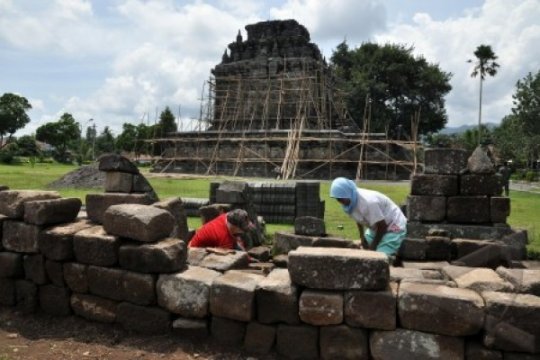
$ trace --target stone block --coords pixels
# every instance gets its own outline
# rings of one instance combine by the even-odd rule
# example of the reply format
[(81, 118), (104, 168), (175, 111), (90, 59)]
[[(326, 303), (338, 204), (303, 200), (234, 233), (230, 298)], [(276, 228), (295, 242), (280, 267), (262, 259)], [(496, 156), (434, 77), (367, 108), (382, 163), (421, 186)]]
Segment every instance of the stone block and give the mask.
[(138, 243), (126, 244), (119, 247), (119, 263), (122, 268), (143, 273), (169, 273), (182, 270), (186, 267), (187, 249), (184, 241), (179, 239), (167, 238), (155, 243), (143, 244)]
[(488, 148), (481, 145), (476, 148), (467, 161), (467, 168), (471, 173), (476, 174), (492, 174), (496, 172), (495, 165), (492, 161)]
[(118, 252), (121, 242), (119, 238), (115, 236), (107, 234), (102, 226), (95, 226), (80, 231), (74, 235), (73, 244), (75, 257), (78, 262), (86, 264), (102, 266), (112, 266), (118, 263)]
[(63, 269), (64, 279), (67, 285), (73, 292), (82, 293), (87, 293), (89, 289), (88, 282), (88, 277), (87, 273), (88, 269), (88, 265), (81, 264), (77, 263), (63, 263)]
[(494, 241), (487, 240), (465, 239), (460, 238), (452, 239), (451, 246), (454, 257), (458, 259), (465, 256), (476, 252), (488, 245), (497, 245)]
[(125, 329), (148, 335), (168, 333), (171, 329), (171, 321), (170, 314), (164, 310), (156, 307), (149, 307), (136, 305), (126, 302), (122, 302), (117, 307), (117, 322), (121, 324)]
[(375, 331), (370, 334), (370, 342), (371, 356), (375, 359), (464, 359), (464, 338), (439, 335), (404, 329), (397, 329), (394, 331)]
[(386, 288), (389, 280), (389, 265), (387, 255), (378, 252), (352, 249), (330, 248), (319, 248), (301, 247), (289, 253), (289, 272), (293, 283), (313, 289), (342, 290), (380, 290)]
[(271, 249), (267, 246), (258, 246), (248, 250), (248, 255), (253, 258), (263, 262), (266, 262), (270, 260), (271, 256), (270, 251)]
[(216, 203), (233, 204), (244, 204), (248, 199), (249, 188), (248, 184), (244, 182), (234, 181), (225, 181), (221, 183), (216, 191)]
[(426, 260), (449, 260), (452, 254), (451, 251), (451, 239), (447, 237), (439, 236), (426, 236), (425, 240), (426, 244)]
[(280, 324), (277, 329), (276, 340), (276, 351), (279, 356), (291, 359), (315, 359), (319, 357), (318, 345), (319, 343), (319, 337), (318, 328), (316, 327), (304, 325), (290, 325)]
[(137, 273), (129, 271), (125, 271), (122, 275), (121, 285), (122, 299), (131, 303), (139, 305), (150, 305), (156, 303), (156, 293), (155, 291), (156, 279), (154, 275)]
[(510, 199), (509, 197), (496, 197), (494, 196), (490, 198), (490, 206), (491, 222), (496, 223), (506, 223), (507, 219), (510, 215), (511, 208)]
[(411, 176), (411, 195), (438, 196), (453, 196), (458, 194), (458, 176), (454, 175), (421, 174)]
[(519, 229), (515, 230), (512, 229), (510, 233), (503, 236), (499, 238), (501, 243), (505, 245), (510, 249), (510, 253), (512, 257), (512, 260), (525, 260), (527, 257), (527, 249), (526, 249), (528, 242), (528, 234), (527, 230), (523, 229)]
[(152, 202), (156, 202), (160, 200), (159, 199), (157, 195), (148, 180), (141, 174), (138, 174), (133, 176), (133, 186), (132, 191), (135, 193), (145, 193), (151, 200), (152, 198)]
[(156, 287), (158, 302), (159, 305), (171, 312), (189, 318), (205, 318), (209, 313), (209, 303), (211, 286), (213, 282), (222, 273), (208, 269), (194, 266), (190, 266), (186, 271), (174, 274), (163, 274), (159, 276)]
[(16, 278), (24, 276), (23, 261), (23, 255), (21, 254), (10, 252), (0, 252), (0, 278)]
[(186, 337), (190, 337), (196, 340), (201, 340), (209, 336), (208, 322), (207, 319), (176, 318), (172, 323), (172, 327), (173, 331), (181, 336)]
[(535, 354), (531, 354), (515, 352), (509, 352), (503, 351), (504, 360), (538, 360), (538, 356)]
[(354, 248), (358, 249), (359, 242), (357, 243), (351, 240), (335, 237), (330, 237), (327, 236), (323, 237), (316, 237), (313, 239), (312, 246), (315, 247), (324, 247), (345, 248)]
[(188, 263), (191, 265), (203, 267), (222, 272), (234, 269), (246, 268), (249, 263), (249, 258), (247, 253), (243, 251), (228, 250), (226, 251), (215, 251), (212, 249), (204, 249), (188, 248)]
[(520, 264), (522, 267), (523, 268), (531, 270), (540, 270), (540, 261), (530, 260), (523, 260), (525, 261), (520, 261)]
[(453, 238), (463, 238), (485, 240), (499, 240), (508, 235), (509, 235), (515, 232), (508, 226), (475, 225), (463, 224), (455, 225), (457, 224), (446, 224), (440, 223), (435, 225), (433, 224), (425, 224), (414, 221), (409, 221), (407, 225), (407, 236), (413, 238), (422, 238), (429, 235), (430, 230), (435, 230), (447, 232), (447, 236)]
[(484, 345), (488, 347), (502, 350), (532, 353), (540, 353), (540, 310), (540, 297), (527, 294), (516, 294), (487, 291), (481, 294), (485, 301), (486, 313)]
[(38, 225), (48, 225), (72, 222), (77, 216), (81, 207), (81, 200), (77, 198), (62, 198), (60, 199), (38, 200), (25, 202), (24, 207), (24, 221), (31, 224)]
[[(223, 208), (226, 207), (222, 204), (210, 204), (205, 206), (201, 206), (199, 209), (199, 213), (201, 218), (202, 224), (205, 224), (210, 221), (216, 218), (227, 211)], [(227, 207), (230, 209), (230, 206)]]
[(45, 229), (39, 235), (38, 243), (40, 252), (49, 259), (59, 261), (71, 260), (74, 256), (73, 249), (73, 238), (76, 233), (94, 226), (89, 220), (80, 220), (73, 223), (60, 225)]
[(423, 272), (419, 269), (405, 268), (401, 267), (397, 267), (391, 266), (390, 269), (390, 280), (396, 282), (400, 282), (405, 279), (410, 280), (423, 280), (424, 276)]
[(292, 282), (287, 269), (275, 269), (265, 278), (260, 281), (256, 293), (257, 316), (259, 322), (267, 324), (270, 323), (285, 323), (294, 325), (299, 323), (299, 315), (298, 292), (297, 288)]
[(465, 360), (503, 360), (503, 355), (501, 351), (486, 348), (481, 344), (475, 341), (467, 341), (465, 345)]
[(96, 296), (83, 294), (73, 294), (70, 299), (70, 303), (74, 313), (77, 315), (89, 320), (106, 323), (111, 323), (115, 322), (117, 315), (117, 302), (101, 298)]
[(103, 227), (108, 234), (114, 235), (143, 242), (154, 242), (170, 235), (175, 225), (175, 219), (168, 211), (151, 206), (134, 204), (111, 205), (106, 211), (103, 220)]
[(302, 293), (299, 300), (299, 315), (301, 320), (305, 323), (312, 325), (319, 326), (336, 325), (342, 323), (343, 319), (343, 294), (338, 292), (332, 292), (306, 289)]
[(283, 232), (276, 231), (274, 235), (274, 253), (279, 254), (287, 254), (291, 251), (296, 249), (301, 246), (313, 246), (314, 237), (302, 235), (296, 235), (291, 233)]
[(33, 282), (38, 285), (43, 285), (48, 283), (48, 278), (45, 269), (45, 259), (43, 255), (39, 254), (33, 255), (25, 255), (23, 259), (23, 265), (25, 274), (25, 278)]
[(387, 289), (380, 291), (346, 291), (344, 297), (344, 307), (345, 323), (351, 326), (370, 329), (393, 330), (396, 328), (396, 322), (397, 312), (396, 308), (398, 288), (397, 283), (390, 283)]
[(30, 314), (34, 313), (37, 309), (39, 300), (38, 293), (38, 286), (31, 281), (23, 280), (16, 280), (15, 283), (16, 305), (16, 309), (21, 312), (25, 314)]
[(399, 257), (404, 260), (424, 260), (426, 257), (427, 242), (423, 239), (413, 238), (405, 238), (402, 243), (398, 252)]
[(252, 320), (254, 315), (255, 290), (258, 284), (264, 277), (259, 275), (252, 274), (231, 270), (219, 277), (215, 278), (212, 284), (210, 296), (210, 311), (212, 315), (240, 321), (248, 322)]
[(129, 173), (125, 173), (116, 171), (109, 171), (106, 173), (104, 186), (106, 192), (131, 193), (133, 188), (133, 179), (134, 175)]
[(431, 221), (436, 222), (445, 220), (446, 214), (446, 197), (442, 196), (428, 196), (410, 195), (407, 199), (407, 218), (413, 221)]
[(110, 153), (101, 156), (98, 160), (99, 164), (99, 170), (106, 172), (121, 172), (133, 174), (138, 174), (139, 171), (136, 165), (132, 163), (129, 159), (121, 155)]
[(40, 232), (42, 229), (40, 226), (28, 224), (20, 221), (7, 220), (3, 222), (3, 229), (2, 244), (5, 249), (16, 252), (27, 253), (35, 253), (39, 252), (39, 247), (38, 240)]
[(468, 155), (466, 150), (458, 149), (437, 148), (435, 149), (426, 149), (424, 153), (424, 170), (425, 174), (445, 174), (456, 175), (461, 173), (461, 171), (467, 168), (467, 161)]
[(60, 198), (59, 193), (54, 191), (45, 191), (23, 190), (7, 190), (5, 191), (0, 191), (0, 213), (12, 219), (22, 219), (24, 216), (24, 205), (26, 202), (38, 200), (55, 199)]
[(481, 195), (496, 196), (501, 194), (502, 190), (502, 177), (494, 174), (465, 174), (460, 176), (460, 195)]
[(316, 217), (310, 216), (295, 217), (294, 228), (295, 234), (299, 235), (314, 236), (324, 236), (326, 233), (326, 229), (324, 220)]
[(89, 292), (95, 295), (104, 297), (108, 299), (120, 301), (124, 300), (123, 283), (123, 278), (124, 270), (109, 268), (94, 266), (89, 266), (87, 270), (87, 275)]
[(15, 280), (8, 278), (0, 278), (0, 306), (14, 306), (16, 301), (15, 284)]
[(490, 199), (486, 196), (455, 196), (447, 198), (447, 219), (449, 222), (460, 223), (489, 223), (491, 219), (490, 214)]
[(509, 269), (501, 266), (496, 269), (497, 274), (502, 278), (507, 281), (511, 283), (514, 287), (515, 291), (522, 293), (526, 293), (540, 297), (540, 270), (522, 269)]
[(111, 205), (126, 204), (136, 204), (149, 205), (154, 202), (152, 198), (146, 194), (136, 194), (114, 193), (106, 193), (102, 194), (87, 194), (85, 203), (88, 218), (94, 222), (99, 224), (103, 224), (103, 218), (106, 211)]
[(403, 261), (401, 265), (405, 268), (415, 269), (426, 270), (440, 270), (444, 267), (449, 265), (448, 261), (420, 262)]
[(175, 225), (172, 232), (169, 236), (175, 238), (179, 238), (185, 241), (189, 241), (189, 231), (186, 214), (182, 200), (178, 197), (174, 197), (155, 203), (151, 205), (160, 209), (167, 210), (174, 217), (175, 221)]
[(0, 185), (0, 191), (10, 190), (9, 189), (9, 187), (5, 185)]
[(273, 256), (272, 262), (277, 266), (275, 267), (284, 268), (288, 268), (288, 255), (284, 254), (281, 254)]
[(274, 326), (262, 324), (254, 322), (250, 322), (247, 326), (244, 341), (244, 346), (245, 350), (251, 353), (264, 355), (269, 353), (273, 346), (275, 342), (276, 334), (276, 327)]
[(46, 276), (50, 281), (54, 285), (60, 287), (65, 287), (66, 285), (64, 280), (63, 267), (63, 263), (49, 260), (45, 260), (45, 270)]
[(362, 359), (366, 360), (369, 359), (368, 337), (366, 331), (362, 329), (355, 329), (342, 324), (338, 326), (326, 326), (320, 328), (320, 355), (321, 359)]
[[(440, 280), (444, 280), (445, 278), (441, 271), (441, 269), (421, 269), (423, 275), (425, 279)], [(435, 267), (436, 262), (432, 263)], [(443, 266), (446, 266), (450, 264), (447, 264)], [(445, 262), (439, 262), (442, 263), (447, 263)]]
[(513, 286), (508, 282), (504, 280), (493, 270), (485, 268), (479, 268), (465, 267), (450, 265), (442, 269), (443, 273), (456, 283), (458, 287), (469, 289), (479, 292), (488, 291), (513, 291)]
[(7, 216), (0, 214), (0, 251), (3, 251), (4, 249), (3, 245), (2, 245), (3, 227), (3, 222), (7, 220), (8, 218)]
[(241, 346), (243, 343), (246, 330), (246, 323), (239, 321), (223, 318), (216, 316), (212, 316), (211, 321), (211, 334), (215, 341), (220, 344), (224, 345), (233, 346)]
[(482, 329), (484, 320), (484, 306), (483, 299), (475, 292), (471, 290), (423, 284), (409, 283), (402, 283), (399, 288), (398, 303), (398, 310), (400, 323), (404, 328), (451, 336), (467, 336), (476, 334)]
[(58, 287), (54, 285), (49, 284), (47, 285), (43, 285), (39, 287), (39, 303), (42, 310), (46, 313), (55, 316), (67, 316), (71, 314), (70, 299), (71, 293), (69, 289), (62, 287)]

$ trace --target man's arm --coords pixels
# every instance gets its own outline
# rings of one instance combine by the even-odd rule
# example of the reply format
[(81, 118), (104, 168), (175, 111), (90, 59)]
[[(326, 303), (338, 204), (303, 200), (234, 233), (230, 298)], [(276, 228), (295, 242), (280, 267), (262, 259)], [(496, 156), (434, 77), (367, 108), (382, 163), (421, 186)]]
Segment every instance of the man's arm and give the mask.
[(366, 240), (364, 236), (364, 230), (363, 226), (359, 223), (357, 223), (357, 226), (359, 231), (361, 242), (361, 244), (363, 249), (369, 249), (369, 245)]
[(369, 249), (374, 250), (376, 250), (380, 242), (385, 234), (387, 233), (388, 227), (385, 221), (381, 220), (382, 221), (378, 221), (375, 225), (376, 231), (373, 242), (372, 242), (370, 247), (369, 248)]

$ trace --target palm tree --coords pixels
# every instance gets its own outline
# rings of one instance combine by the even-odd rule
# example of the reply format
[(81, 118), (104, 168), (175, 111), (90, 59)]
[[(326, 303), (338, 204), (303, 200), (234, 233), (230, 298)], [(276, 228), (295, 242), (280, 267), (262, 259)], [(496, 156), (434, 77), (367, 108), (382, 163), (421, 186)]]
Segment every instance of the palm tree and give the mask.
[[(482, 104), (482, 98), (483, 82), (486, 76), (487, 75), (491, 76), (495, 76), (497, 72), (497, 69), (500, 65), (494, 61), (498, 58), (492, 50), (491, 46), (487, 45), (479, 45), (473, 54), (476, 56), (477, 61), (475, 64), (471, 77), (475, 77), (480, 75), (479, 98), (479, 106), (478, 129), (478, 133), (479, 135), (478, 140), (480, 143), (481, 126)], [(470, 64), (473, 60), (469, 59), (468, 61)]]

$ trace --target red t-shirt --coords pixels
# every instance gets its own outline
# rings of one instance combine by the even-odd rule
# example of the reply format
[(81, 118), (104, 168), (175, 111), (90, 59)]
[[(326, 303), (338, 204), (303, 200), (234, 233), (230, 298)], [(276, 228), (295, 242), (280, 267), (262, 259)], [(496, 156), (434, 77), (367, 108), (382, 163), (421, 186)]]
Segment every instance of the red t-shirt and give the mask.
[(195, 234), (189, 243), (189, 247), (215, 247), (229, 249), (235, 249), (236, 239), (230, 234), (227, 225), (226, 218), (227, 214), (225, 213), (205, 224), (197, 230)]

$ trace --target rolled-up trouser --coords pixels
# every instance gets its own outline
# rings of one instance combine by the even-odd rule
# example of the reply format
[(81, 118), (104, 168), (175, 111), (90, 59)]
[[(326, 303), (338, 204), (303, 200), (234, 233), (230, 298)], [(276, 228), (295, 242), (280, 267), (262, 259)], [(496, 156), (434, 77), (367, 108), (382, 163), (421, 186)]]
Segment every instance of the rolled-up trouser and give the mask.
[[(407, 232), (403, 230), (399, 232), (387, 232), (382, 238), (377, 247), (376, 251), (382, 252), (389, 256), (397, 254), (403, 240), (406, 236)], [(368, 228), (364, 234), (366, 240), (370, 246), (374, 239), (375, 233)]]

